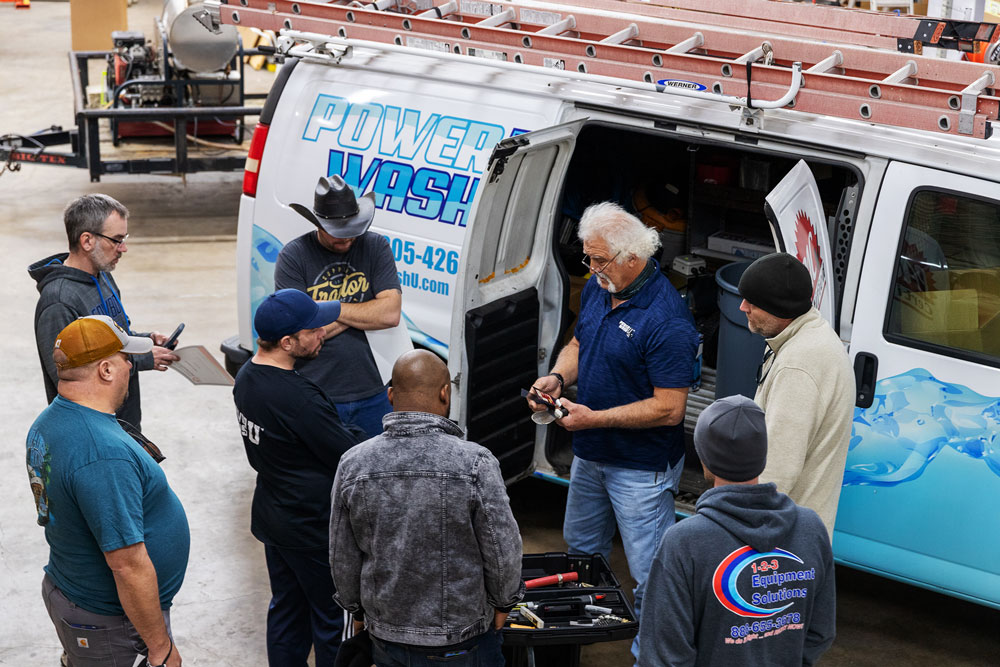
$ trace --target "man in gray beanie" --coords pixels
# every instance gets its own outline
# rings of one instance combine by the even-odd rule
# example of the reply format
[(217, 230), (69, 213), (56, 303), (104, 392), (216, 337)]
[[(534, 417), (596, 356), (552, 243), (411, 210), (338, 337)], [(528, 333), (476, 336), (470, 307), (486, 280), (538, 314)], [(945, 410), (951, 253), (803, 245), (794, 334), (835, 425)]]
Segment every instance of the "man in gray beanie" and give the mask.
[(775, 483), (779, 491), (786, 493), (797, 503), (815, 510), (821, 517), (832, 539), (852, 424), (856, 391), (854, 376), (845, 347), (831, 326), (811, 303), (813, 283), (808, 270), (798, 259), (788, 253), (775, 253), (756, 260), (742, 275), (738, 288), (743, 299), (740, 309), (746, 314), (750, 330), (765, 337), (768, 346), (758, 374), (758, 386), (753, 400), (765, 411), (771, 452), (760, 480)]
[(699, 497), (695, 515), (672, 526), (661, 541), (650, 571), (640, 625), (640, 667), (675, 665), (737, 666), (742, 665), (797, 666), (814, 664), (835, 638), (835, 583), (832, 550), (824, 524), (814, 511), (797, 505), (771, 483), (758, 483), (768, 457), (768, 435), (763, 411), (749, 398), (738, 395), (717, 400), (700, 415), (693, 438), (706, 479), (714, 486)]

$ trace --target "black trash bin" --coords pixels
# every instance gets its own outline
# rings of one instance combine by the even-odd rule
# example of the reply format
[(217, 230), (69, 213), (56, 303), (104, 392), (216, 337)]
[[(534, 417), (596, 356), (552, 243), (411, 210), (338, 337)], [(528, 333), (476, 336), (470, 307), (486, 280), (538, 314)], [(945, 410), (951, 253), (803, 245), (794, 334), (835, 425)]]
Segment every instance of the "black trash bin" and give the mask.
[(738, 290), (739, 279), (752, 262), (739, 262), (726, 265), (716, 272), (715, 278), (719, 287), (718, 302), (720, 312), (719, 339), (715, 396), (719, 398), (737, 394), (741, 394), (752, 399), (756, 390), (756, 373), (761, 361), (766, 343), (763, 337), (748, 330), (746, 315), (740, 309), (742, 299)]

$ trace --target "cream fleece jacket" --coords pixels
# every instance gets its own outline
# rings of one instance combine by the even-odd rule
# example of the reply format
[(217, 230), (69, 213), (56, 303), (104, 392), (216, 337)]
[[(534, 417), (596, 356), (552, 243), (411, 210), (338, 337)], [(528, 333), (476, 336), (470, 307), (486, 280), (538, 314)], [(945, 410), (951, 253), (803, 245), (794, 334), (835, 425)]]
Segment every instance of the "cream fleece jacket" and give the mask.
[(856, 391), (854, 375), (844, 345), (816, 308), (793, 320), (785, 330), (766, 341), (774, 353), (765, 365), (766, 374), (753, 399), (764, 410), (768, 436), (767, 464), (759, 482), (773, 482), (796, 502), (817, 512), (832, 537), (852, 426)]

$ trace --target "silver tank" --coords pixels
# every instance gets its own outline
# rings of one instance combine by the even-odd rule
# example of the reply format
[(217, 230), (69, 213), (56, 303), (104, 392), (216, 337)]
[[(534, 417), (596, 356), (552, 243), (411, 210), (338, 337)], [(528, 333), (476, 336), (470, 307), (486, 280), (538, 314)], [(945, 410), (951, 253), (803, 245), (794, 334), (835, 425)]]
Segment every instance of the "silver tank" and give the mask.
[(214, 34), (207, 29), (195, 18), (195, 14), (203, 10), (203, 3), (197, 0), (165, 0), (161, 19), (165, 29), (175, 68), (197, 72), (211, 72), (224, 69), (238, 50), (238, 33), (234, 25), (222, 25), (220, 34)]

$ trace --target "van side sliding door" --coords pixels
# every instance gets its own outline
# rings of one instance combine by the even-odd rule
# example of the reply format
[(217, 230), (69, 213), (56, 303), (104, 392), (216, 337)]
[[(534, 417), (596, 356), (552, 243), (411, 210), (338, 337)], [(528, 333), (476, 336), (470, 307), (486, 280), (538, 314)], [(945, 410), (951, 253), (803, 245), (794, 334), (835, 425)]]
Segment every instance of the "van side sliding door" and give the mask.
[(858, 385), (857, 405), (834, 538), (835, 556), (847, 564), (1000, 608), (1000, 414), (1000, 183), (894, 161), (888, 165), (873, 218), (860, 277), (850, 350)]
[(497, 144), (473, 221), (465, 236), (451, 330), (452, 349), (463, 353), (450, 355), (449, 366), (456, 385), (451, 416), (467, 429), (469, 439), (490, 449), (499, 460), (504, 476), (509, 482), (531, 471), (536, 445), (536, 428), (520, 390), (529, 388), (549, 360), (558, 337), (563, 311), (564, 279), (553, 258), (552, 239), (561, 186), (583, 119), (506, 139)]

